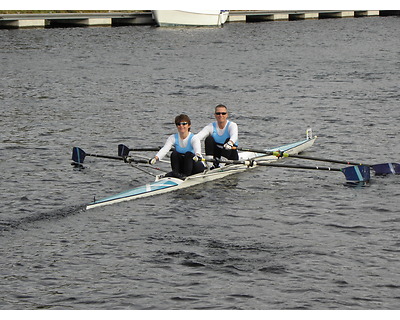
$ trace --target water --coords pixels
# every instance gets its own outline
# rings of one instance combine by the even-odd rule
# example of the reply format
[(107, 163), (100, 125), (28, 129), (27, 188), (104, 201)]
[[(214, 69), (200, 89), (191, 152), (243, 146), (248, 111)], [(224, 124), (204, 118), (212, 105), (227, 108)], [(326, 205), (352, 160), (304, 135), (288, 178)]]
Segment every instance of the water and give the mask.
[[(174, 130), (173, 118), (184, 111), (192, 117), (192, 129), (195, 133), (211, 121), (214, 106), (222, 102), (230, 107), (230, 118), (239, 124), (241, 145), (249, 147), (272, 147), (302, 139), (308, 126), (320, 137), (308, 155), (376, 163), (400, 160), (398, 113), (400, 57), (399, 18), (371, 18), (243, 24), (231, 23), (220, 29), (165, 29), (143, 26), (139, 27), (27, 30), (0, 30), (0, 99), (3, 111), (0, 120), (1, 211), (0, 218), (1, 309), (397, 309), (400, 303), (400, 219), (398, 215), (399, 176), (375, 177), (369, 187), (351, 188), (344, 185), (344, 176), (339, 172), (304, 171), (276, 168), (260, 168), (227, 179), (168, 194), (87, 211), (82, 208), (94, 198), (108, 195), (151, 181), (152, 177), (123, 163), (92, 158), (84, 171), (74, 171), (70, 165), (72, 146), (79, 146), (88, 152), (115, 155), (119, 143), (135, 146), (160, 146)], [(314, 164), (289, 158), (287, 163)]]

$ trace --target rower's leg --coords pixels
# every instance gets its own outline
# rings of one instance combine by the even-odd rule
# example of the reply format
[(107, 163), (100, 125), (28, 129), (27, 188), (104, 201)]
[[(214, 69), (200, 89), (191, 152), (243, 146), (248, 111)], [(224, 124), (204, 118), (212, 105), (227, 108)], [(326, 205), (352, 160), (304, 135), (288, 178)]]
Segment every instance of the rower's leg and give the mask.
[(195, 155), (191, 152), (186, 152), (184, 156), (183, 157), (182, 169), (181, 173), (182, 173), (187, 176), (191, 175), (192, 173), (194, 161), (193, 158)]
[(173, 172), (181, 172), (181, 171), (183, 168), (183, 158), (181, 154), (174, 150), (171, 154), (170, 158), (171, 162), (171, 167)]
[[(239, 160), (239, 157), (237, 149), (232, 150), (227, 150), (223, 148), (221, 152), (221, 155), (229, 160)], [(230, 140), (229, 138), (224, 142), (226, 143)]]
[(206, 155), (214, 155), (214, 152), (216, 145), (214, 138), (212, 136), (208, 136), (205, 140), (205, 151)]
[(239, 158), (238, 151), (236, 150), (223, 150), (222, 152), (222, 156), (226, 157), (229, 160), (239, 160)]
[(203, 162), (199, 161), (193, 161), (193, 167), (191, 175), (192, 174), (196, 174), (202, 172), (206, 169), (205, 164), (204, 166)]

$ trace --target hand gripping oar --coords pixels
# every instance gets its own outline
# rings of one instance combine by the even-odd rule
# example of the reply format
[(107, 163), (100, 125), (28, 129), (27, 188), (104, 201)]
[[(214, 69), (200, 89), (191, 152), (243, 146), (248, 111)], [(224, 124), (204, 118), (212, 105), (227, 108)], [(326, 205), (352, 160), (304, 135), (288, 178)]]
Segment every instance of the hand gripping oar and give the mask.
[(310, 160), (326, 162), (337, 163), (351, 165), (362, 165), (370, 167), (375, 171), (375, 175), (399, 174), (400, 174), (400, 164), (398, 163), (389, 163), (375, 164), (373, 165), (354, 162), (348, 161), (328, 159), (301, 155), (294, 155), (286, 153), (284, 153), (274, 152), (273, 154), (279, 157), (289, 157)]
[[(249, 166), (266, 166), (287, 168), (309, 170), (322, 170), (327, 171), (342, 172), (345, 176), (347, 181), (354, 182), (366, 182), (370, 180), (370, 170), (368, 166), (362, 165), (352, 166), (344, 168), (336, 168), (324, 167), (314, 166), (316, 167), (308, 166), (294, 165), (280, 164), (263, 161), (249, 160), (221, 160), (218, 162), (229, 164), (241, 164)], [(209, 159), (201, 159), (204, 161), (214, 161)]]
[(78, 147), (73, 147), (72, 153), (72, 157), (73, 163), (70, 164), (76, 167), (83, 168), (83, 163), (86, 156), (96, 157), (115, 160), (121, 160), (128, 163), (134, 162), (135, 163), (144, 163), (148, 164), (148, 160), (138, 160), (134, 159), (131, 157), (113, 156), (94, 154), (86, 153), (85, 151)]

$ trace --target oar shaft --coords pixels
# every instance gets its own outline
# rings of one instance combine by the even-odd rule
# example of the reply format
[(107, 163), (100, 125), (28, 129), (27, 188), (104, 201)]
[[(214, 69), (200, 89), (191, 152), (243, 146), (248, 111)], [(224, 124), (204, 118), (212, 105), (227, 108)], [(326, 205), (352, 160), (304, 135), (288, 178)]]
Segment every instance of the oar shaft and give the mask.
[[(140, 159), (138, 160), (133, 158), (129, 156), (125, 157), (119, 156), (114, 156), (104, 155), (89, 153), (84, 152), (82, 149), (78, 148), (75, 149), (75, 154), (73, 151), (73, 158), (74, 162), (79, 163), (83, 163), (84, 159), (86, 156), (102, 158), (114, 160), (118, 160), (123, 161), (129, 163), (139, 163), (148, 164), (147, 160)], [(79, 150), (81, 151), (79, 153), (78, 149)]]
[(129, 151), (158, 151), (162, 148), (160, 147), (150, 147), (146, 148), (129, 148)]
[(376, 175), (399, 174), (400, 174), (400, 164), (391, 162), (387, 163), (375, 164), (369, 164), (340, 160), (328, 159), (313, 157), (302, 155), (292, 155), (287, 153), (283, 153), (279, 156), (296, 158), (303, 159), (317, 161), (327, 162), (343, 164), (357, 166), (365, 166), (370, 167), (374, 170), (375, 174)]
[(232, 148), (241, 151), (246, 151), (251, 152), (262, 153), (268, 155), (274, 155), (278, 157), (286, 157), (297, 158), (301, 159), (317, 161), (334, 163), (352, 165), (362, 165), (362, 163), (348, 161), (340, 160), (329, 159), (314, 157), (301, 155), (297, 155), (286, 153), (282, 153), (279, 151), (268, 151), (260, 149), (243, 148), (239, 147), (234, 147)]
[(86, 153), (85, 155), (87, 156), (96, 157), (109, 159), (118, 160), (124, 160), (124, 158), (122, 157), (116, 156), (112, 156), (104, 155), (94, 154)]
[(294, 155), (286, 153), (283, 153), (283, 157), (299, 158), (300, 159), (311, 160), (316, 161), (327, 162), (343, 164), (352, 165), (362, 165), (362, 163), (353, 162), (342, 160), (338, 160), (321, 158), (308, 156), (300, 155)]
[[(264, 166), (275, 167), (296, 169), (307, 170), (318, 170), (338, 172), (342, 172), (345, 176), (347, 181), (356, 182), (364, 182), (369, 181), (370, 177), (370, 172), (369, 167), (364, 165), (354, 166), (343, 168), (334, 168), (328, 167), (310, 166), (296, 165), (284, 164), (280, 164), (263, 161), (249, 160), (228, 160), (224, 161), (220, 161), (221, 163), (232, 164), (240, 164), (245, 165), (250, 167), (255, 166)], [(211, 161), (204, 159), (202, 160)]]
[(124, 157), (128, 156), (130, 151), (158, 151), (162, 148), (158, 147), (139, 148), (130, 148), (127, 146), (123, 144), (119, 144), (118, 147), (118, 156), (120, 156)]
[(146, 160), (139, 159), (139, 160), (133, 158), (128, 156), (129, 157), (112, 156), (104, 155), (92, 154), (86, 153), (86, 156), (89, 156), (103, 158), (115, 160), (122, 160), (128, 163), (140, 163), (147, 164), (150, 163)]
[(269, 151), (260, 149), (254, 149), (238, 147), (232, 147), (233, 150), (243, 151), (250, 152), (260, 153), (268, 155), (272, 155), (274, 153), (273, 151)]
[(370, 170), (368, 166), (362, 165), (352, 166), (344, 168), (319, 167), (318, 166), (314, 167), (310, 166), (295, 165), (279, 164), (274, 163), (258, 162), (257, 165), (264, 166), (279, 167), (296, 169), (319, 170), (341, 172), (345, 175), (347, 181), (356, 182), (366, 182), (370, 180)]
[[(363, 167), (364, 166), (371, 167), (374, 171), (376, 175), (400, 174), (400, 164), (391, 162), (389, 163), (375, 164), (375, 165), (358, 162), (351, 161), (330, 159), (315, 157), (307, 156), (303, 155), (291, 154), (285, 152), (277, 151), (268, 151), (256, 149), (252, 149), (242, 148), (236, 147), (237, 150), (247, 151), (259, 153), (263, 153), (269, 155), (274, 155), (277, 157), (287, 157), (308, 160), (325, 162), (342, 164), (354, 166), (359, 167), (359, 166)], [(324, 170), (323, 168), (318, 170)]]
[(312, 170), (316, 170), (333, 171), (337, 171), (341, 172), (342, 170), (343, 169), (327, 167), (311, 166), (294, 165), (284, 164), (271, 163), (263, 162), (257, 162), (254, 164), (261, 166), (281, 167), (284, 168), (301, 169)]
[[(325, 167), (313, 166), (305, 166), (299, 165), (281, 164), (275, 163), (262, 161), (250, 160), (221, 160), (218, 162), (228, 164), (241, 164), (249, 166), (256, 166), (254, 165), (263, 166), (280, 167), (285, 168), (302, 169), (315, 170), (336, 171), (342, 172), (342, 169), (338, 168)], [(215, 160), (203, 159), (201, 160), (209, 162), (211, 162)]]

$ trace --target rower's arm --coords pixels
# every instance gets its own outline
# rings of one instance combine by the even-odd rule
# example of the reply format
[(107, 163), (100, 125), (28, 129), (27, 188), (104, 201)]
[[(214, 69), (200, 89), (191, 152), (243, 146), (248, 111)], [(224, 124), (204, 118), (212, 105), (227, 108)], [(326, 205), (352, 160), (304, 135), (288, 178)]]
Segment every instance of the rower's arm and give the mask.
[(232, 144), (236, 144), (238, 140), (238, 125), (236, 123), (232, 122), (231, 122), (229, 126), (229, 128), (230, 140), (234, 143)]
[(162, 147), (156, 155), (155, 157), (159, 158), (157, 159), (159, 160), (163, 159), (166, 155), (171, 149), (173, 146), (175, 142), (175, 137), (174, 135), (170, 135), (167, 140), (163, 147)]
[(194, 150), (195, 155), (200, 157), (200, 158), (202, 157), (201, 148), (201, 143), (199, 138), (195, 135), (195, 137), (194, 135), (191, 141), (191, 144)]
[(200, 141), (204, 140), (206, 137), (212, 134), (213, 130), (212, 124), (208, 124), (210, 125), (205, 126), (202, 130), (195, 135), (196, 136), (198, 137)]

